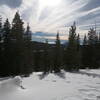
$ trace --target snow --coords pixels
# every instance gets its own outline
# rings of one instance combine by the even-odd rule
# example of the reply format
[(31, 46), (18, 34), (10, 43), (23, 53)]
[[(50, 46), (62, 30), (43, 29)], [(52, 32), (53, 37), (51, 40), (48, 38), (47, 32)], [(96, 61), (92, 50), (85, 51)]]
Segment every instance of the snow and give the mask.
[(92, 70), (88, 69), (86, 70), (80, 70), (83, 72), (94, 74), (100, 75), (100, 69), (90, 69)]
[[(40, 72), (38, 73), (33, 73), (30, 77), (24, 78), (22, 78), (18, 76), (14, 78), (6, 79), (7, 80), (0, 81), (0, 100), (100, 100), (100, 77), (97, 77), (89, 76), (86, 74), (77, 73), (73, 73), (63, 72), (65, 74), (56, 74), (58, 75), (53, 74), (49, 74), (42, 79), (41, 77), (42, 73)], [(84, 70), (85, 73), (89, 73), (96, 74), (100, 75), (100, 70), (88, 70), (90, 71)], [(21, 87), (23, 86), (24, 88)], [(64, 77), (61, 77), (62, 76)]]

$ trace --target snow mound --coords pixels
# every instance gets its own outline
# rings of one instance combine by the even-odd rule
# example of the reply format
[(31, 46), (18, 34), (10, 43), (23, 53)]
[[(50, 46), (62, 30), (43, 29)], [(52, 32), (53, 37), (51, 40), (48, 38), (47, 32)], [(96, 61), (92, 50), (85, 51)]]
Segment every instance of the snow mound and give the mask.
[(22, 82), (22, 80), (20, 76), (16, 76), (12, 81), (12, 83), (18, 86), (20, 86)]
[(15, 78), (11, 78), (7, 80), (5, 80), (0, 83), (0, 89), (3, 90), (1, 88), (8, 89), (10, 90), (17, 87), (21, 87), (22, 80), (20, 76), (16, 76)]

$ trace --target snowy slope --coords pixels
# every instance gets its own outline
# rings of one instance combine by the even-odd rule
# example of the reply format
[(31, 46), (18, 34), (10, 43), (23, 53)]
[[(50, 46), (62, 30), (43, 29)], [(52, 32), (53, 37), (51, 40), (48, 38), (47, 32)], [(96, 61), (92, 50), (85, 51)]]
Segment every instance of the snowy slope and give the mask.
[[(100, 100), (100, 77), (94, 77), (83, 74), (67, 73), (65, 73), (65, 79), (64, 77), (62, 78), (56, 75), (52, 74), (47, 75), (44, 79), (41, 80), (39, 77), (40, 77), (41, 73), (33, 73), (30, 77), (21, 79), (20, 77), (16, 77), (12, 79), (5, 80), (0, 82), (0, 100)], [(93, 72), (93, 73), (97, 73), (96, 72), (95, 70), (91, 72)], [(24, 89), (20, 86), (22, 85), (25, 89)]]

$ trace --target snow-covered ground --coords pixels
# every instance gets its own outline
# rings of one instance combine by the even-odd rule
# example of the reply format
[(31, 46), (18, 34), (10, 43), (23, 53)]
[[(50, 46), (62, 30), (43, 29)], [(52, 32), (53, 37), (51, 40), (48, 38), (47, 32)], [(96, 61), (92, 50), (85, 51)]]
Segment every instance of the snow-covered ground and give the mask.
[(84, 72), (94, 74), (100, 75), (100, 69), (90, 69), (92, 70), (88, 69), (86, 70), (81, 70), (81, 72)]
[[(41, 77), (41, 73), (34, 73), (29, 77), (21, 79), (22, 78), (18, 77), (8, 79), (1, 81), (0, 82), (0, 100), (100, 100), (100, 77), (96, 76), (94, 77), (91, 75), (88, 76), (87, 74), (75, 73), (70, 73), (66, 72), (64, 77), (61, 77), (57, 75), (51, 74), (48, 75), (42, 79), (39, 77)], [(85, 73), (89, 73), (96, 74), (100, 75), (100, 70), (87, 70), (89, 71), (84, 71)]]

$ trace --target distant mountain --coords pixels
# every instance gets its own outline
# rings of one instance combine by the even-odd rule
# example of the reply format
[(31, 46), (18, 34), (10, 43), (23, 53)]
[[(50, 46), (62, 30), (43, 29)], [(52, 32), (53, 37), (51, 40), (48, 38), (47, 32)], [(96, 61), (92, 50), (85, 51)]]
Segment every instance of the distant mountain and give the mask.
[[(55, 33), (50, 33), (42, 32), (38, 31), (40, 32), (36, 32), (32, 34), (32, 41), (43, 42), (44, 43), (47, 38), (49, 43), (50, 44), (54, 44), (55, 43), (56, 35)], [(61, 40), (61, 42), (62, 44), (66, 42), (65, 40)], [(55, 37), (52, 39), (50, 38)]]

